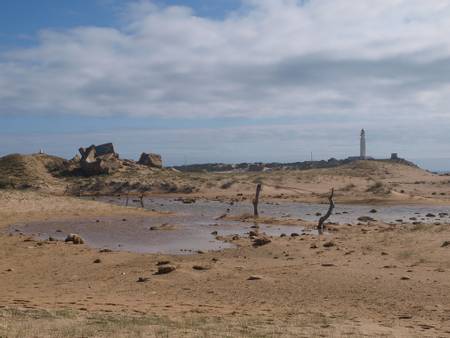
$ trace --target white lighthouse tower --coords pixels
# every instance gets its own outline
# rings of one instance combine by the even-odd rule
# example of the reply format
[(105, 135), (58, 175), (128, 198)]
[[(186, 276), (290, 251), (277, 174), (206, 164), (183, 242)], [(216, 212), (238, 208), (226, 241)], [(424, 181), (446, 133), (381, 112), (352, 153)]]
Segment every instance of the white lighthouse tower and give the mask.
[(363, 129), (361, 130), (360, 139), (360, 158), (361, 160), (365, 160), (366, 158), (366, 147), (365, 130)]

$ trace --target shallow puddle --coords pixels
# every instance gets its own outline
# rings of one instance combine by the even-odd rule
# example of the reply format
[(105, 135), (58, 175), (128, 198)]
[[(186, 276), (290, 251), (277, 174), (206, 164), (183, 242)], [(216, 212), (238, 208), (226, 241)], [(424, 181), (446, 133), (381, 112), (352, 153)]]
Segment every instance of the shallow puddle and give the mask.
[[(217, 240), (215, 236), (244, 235), (250, 231), (253, 223), (223, 220), (216, 220), (219, 216), (226, 214), (235, 216), (253, 212), (250, 201), (232, 204), (218, 201), (198, 200), (194, 203), (188, 204), (169, 198), (144, 198), (144, 204), (147, 209), (174, 213), (157, 217), (107, 218), (65, 220), (14, 225), (9, 228), (9, 232), (29, 234), (46, 240), (49, 236), (62, 241), (68, 233), (78, 233), (91, 247), (145, 253), (157, 253), (186, 254), (201, 251), (219, 250), (232, 247), (232, 243)], [(419, 221), (425, 223), (450, 222), (448, 206), (422, 206), (412, 205), (371, 207), (360, 205), (338, 205), (329, 221), (342, 224), (348, 223), (357, 224), (359, 216), (368, 216), (387, 223), (403, 221), (408, 222)], [(260, 215), (280, 219), (300, 219), (316, 222), (322, 213), (326, 212), (328, 205), (285, 202), (278, 203), (260, 203)], [(286, 225), (272, 225), (259, 223), (260, 231), (272, 236), (280, 236), (281, 234), (302, 233), (304, 229), (298, 226)], [(125, 199), (116, 197), (101, 197), (96, 200), (121, 205), (125, 205)], [(139, 205), (141, 202), (129, 200), (130, 205)], [(431, 213), (437, 217), (425, 217)], [(371, 209), (376, 209), (376, 213), (371, 213)]]

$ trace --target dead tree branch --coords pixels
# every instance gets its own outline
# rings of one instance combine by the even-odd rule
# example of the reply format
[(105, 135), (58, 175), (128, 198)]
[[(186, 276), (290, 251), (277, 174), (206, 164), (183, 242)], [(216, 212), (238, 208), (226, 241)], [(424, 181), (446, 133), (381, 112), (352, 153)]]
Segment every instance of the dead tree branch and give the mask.
[(252, 202), (253, 203), (254, 211), (254, 217), (258, 217), (258, 208), (259, 198), (262, 187), (261, 183), (259, 183), (256, 188), (256, 192), (255, 197)]
[(329, 208), (326, 214), (319, 219), (318, 228), (319, 234), (323, 234), (325, 227), (324, 223), (331, 215), (335, 206), (334, 202), (333, 201), (334, 192), (334, 188), (332, 188), (331, 191), (329, 198)]

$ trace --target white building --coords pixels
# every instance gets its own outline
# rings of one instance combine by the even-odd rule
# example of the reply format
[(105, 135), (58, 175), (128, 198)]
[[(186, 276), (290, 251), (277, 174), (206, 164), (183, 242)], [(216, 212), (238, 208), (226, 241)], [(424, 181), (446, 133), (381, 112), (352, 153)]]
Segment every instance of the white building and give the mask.
[(363, 129), (361, 130), (360, 139), (360, 159), (364, 160), (365, 159), (367, 158), (366, 153), (366, 147), (365, 130)]

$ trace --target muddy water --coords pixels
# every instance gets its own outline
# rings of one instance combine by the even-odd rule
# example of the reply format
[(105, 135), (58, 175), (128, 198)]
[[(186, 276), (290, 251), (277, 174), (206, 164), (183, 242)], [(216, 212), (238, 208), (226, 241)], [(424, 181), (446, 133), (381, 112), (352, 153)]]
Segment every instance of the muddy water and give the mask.
[[(148, 198), (143, 201), (146, 208), (158, 211), (172, 212), (172, 214), (157, 217), (117, 218), (106, 218), (61, 220), (57, 222), (38, 222), (11, 226), (9, 232), (20, 232), (45, 239), (51, 236), (62, 241), (68, 233), (79, 233), (91, 247), (134, 252), (186, 254), (198, 251), (219, 250), (232, 247), (233, 244), (217, 240), (215, 231), (220, 236), (235, 235), (245, 235), (253, 224), (215, 219), (224, 214), (237, 215), (252, 212), (250, 201), (232, 204), (217, 201), (199, 200), (189, 205), (169, 198)], [(341, 224), (350, 223), (357, 224), (359, 216), (368, 216), (387, 223), (394, 223), (419, 221), (423, 223), (450, 223), (449, 207), (408, 205), (396, 206), (376, 206), (376, 213), (370, 213), (373, 207), (360, 205), (338, 205), (330, 221)], [(260, 215), (278, 218), (302, 219), (315, 222), (327, 209), (327, 205), (286, 202), (280, 203), (260, 203)], [(301, 233), (305, 230), (298, 226), (259, 224), (261, 232), (265, 232), (269, 235), (278, 236), (282, 234)], [(120, 205), (125, 205), (125, 199), (114, 197), (102, 197), (97, 200)], [(130, 200), (130, 205), (138, 205), (141, 203)], [(426, 217), (430, 212), (437, 217)]]

